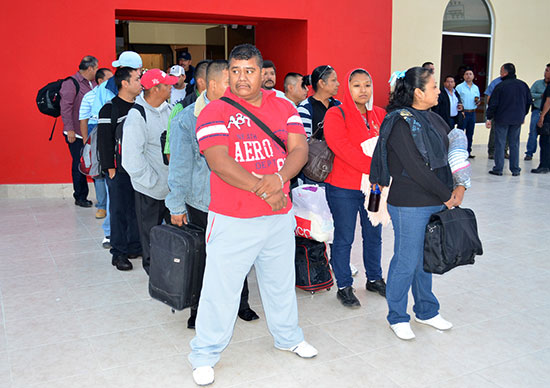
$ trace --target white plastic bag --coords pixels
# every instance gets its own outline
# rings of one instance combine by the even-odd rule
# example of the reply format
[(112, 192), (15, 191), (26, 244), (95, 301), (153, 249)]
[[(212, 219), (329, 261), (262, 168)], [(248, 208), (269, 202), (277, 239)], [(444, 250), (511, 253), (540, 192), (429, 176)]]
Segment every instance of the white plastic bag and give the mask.
[(315, 185), (302, 185), (292, 190), (292, 197), (293, 207), (297, 225), (295, 232), (297, 236), (303, 237), (321, 242), (326, 242), (331, 243), (333, 240), (334, 228), (332, 216), (326, 200), (325, 188)]

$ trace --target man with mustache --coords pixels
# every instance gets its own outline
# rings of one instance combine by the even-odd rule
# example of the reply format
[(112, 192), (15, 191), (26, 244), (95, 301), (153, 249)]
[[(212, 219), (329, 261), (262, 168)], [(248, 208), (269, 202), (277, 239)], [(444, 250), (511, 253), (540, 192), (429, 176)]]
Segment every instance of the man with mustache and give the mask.
[[(306, 162), (308, 150), (304, 128), (295, 107), (287, 99), (277, 98), (273, 92), (261, 89), (261, 72), (263, 60), (260, 51), (250, 44), (235, 46), (229, 57), (229, 87), (221, 99), (210, 102), (201, 112), (197, 119), (196, 134), (200, 149), (211, 169), (210, 182), (211, 196), (206, 234), (207, 261), (196, 320), (196, 335), (191, 342), (191, 352), (189, 358), (193, 368), (193, 378), (198, 385), (208, 385), (214, 382), (214, 366), (220, 359), (221, 353), (229, 343), (237, 315), (244, 279), (254, 264), (268, 326), (278, 349), (292, 352), (305, 359), (317, 356), (317, 350), (306, 342), (299, 326), (295, 288), (294, 254), (295, 244), (294, 231), (295, 223), (288, 197), (290, 179), (298, 173)], [(274, 132), (269, 134), (255, 122), (253, 114)]]

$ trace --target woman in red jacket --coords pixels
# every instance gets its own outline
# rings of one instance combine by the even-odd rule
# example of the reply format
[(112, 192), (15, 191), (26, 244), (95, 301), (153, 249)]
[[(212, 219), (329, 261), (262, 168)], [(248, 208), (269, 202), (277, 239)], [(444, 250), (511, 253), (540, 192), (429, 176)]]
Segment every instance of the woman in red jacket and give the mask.
[(354, 294), (352, 274), (350, 268), (350, 254), (355, 232), (357, 212), (360, 216), (363, 242), (363, 259), (367, 278), (366, 289), (385, 296), (385, 283), (382, 277), (381, 262), (381, 225), (374, 227), (369, 220), (364, 206), (365, 196), (361, 190), (362, 175), (370, 173), (371, 158), (363, 152), (362, 143), (378, 136), (380, 126), (386, 114), (385, 110), (373, 105), (373, 96), (372, 79), (367, 71), (362, 69), (355, 69), (350, 72), (343, 83), (344, 91), (343, 104), (328, 110), (325, 117), (324, 128), (325, 138), (329, 147), (335, 154), (333, 169), (325, 181), (327, 199), (334, 221), (334, 240), (331, 250), (331, 262), (338, 286), (337, 297), (345, 307), (360, 307), (360, 302)]

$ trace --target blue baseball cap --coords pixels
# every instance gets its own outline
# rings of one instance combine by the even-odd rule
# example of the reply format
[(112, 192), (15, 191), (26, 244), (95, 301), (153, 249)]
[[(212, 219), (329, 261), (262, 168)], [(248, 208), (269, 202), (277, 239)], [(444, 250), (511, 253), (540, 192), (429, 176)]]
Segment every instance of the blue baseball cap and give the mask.
[(123, 67), (128, 67), (138, 69), (142, 67), (142, 60), (140, 56), (136, 52), (130, 51), (126, 51), (121, 53), (118, 60), (112, 62), (112, 66), (116, 68)]

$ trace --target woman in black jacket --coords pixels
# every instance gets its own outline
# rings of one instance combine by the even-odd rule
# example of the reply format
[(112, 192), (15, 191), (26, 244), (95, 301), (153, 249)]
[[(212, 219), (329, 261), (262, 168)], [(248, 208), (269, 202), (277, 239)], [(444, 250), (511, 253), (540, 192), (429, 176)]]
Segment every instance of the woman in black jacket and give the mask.
[(423, 247), (425, 228), (431, 215), (446, 207), (451, 208), (463, 202), (464, 186), (458, 186), (453, 192), (453, 178), (449, 167), (447, 153), (449, 142), (447, 135), (451, 129), (440, 116), (429, 110), (437, 104), (439, 91), (430, 70), (416, 67), (399, 74), (387, 108), (388, 114), (382, 126), (379, 141), (372, 159), (370, 181), (381, 186), (388, 186), (392, 177), (388, 200), (388, 208), (392, 221), (395, 235), (394, 254), (389, 267), (386, 291), (389, 313), (387, 317), (392, 329), (398, 338), (407, 340), (415, 337), (410, 325), (407, 310), (408, 291), (412, 288), (416, 321), (444, 331), (453, 326), (439, 315), (439, 303), (432, 291), (432, 276), (423, 270)]

